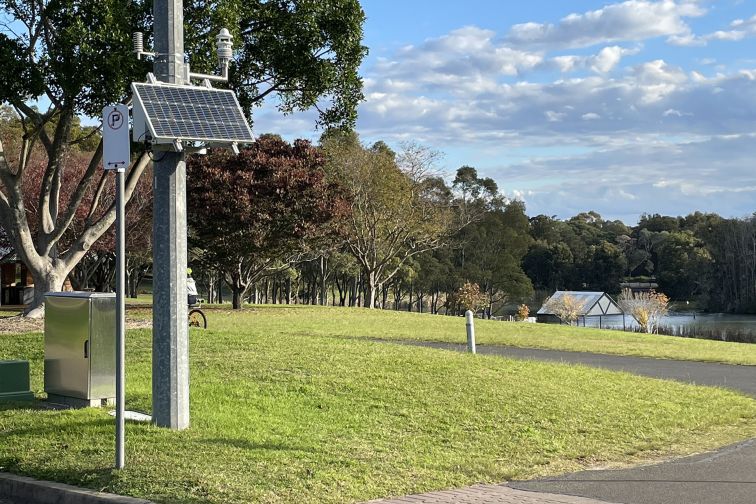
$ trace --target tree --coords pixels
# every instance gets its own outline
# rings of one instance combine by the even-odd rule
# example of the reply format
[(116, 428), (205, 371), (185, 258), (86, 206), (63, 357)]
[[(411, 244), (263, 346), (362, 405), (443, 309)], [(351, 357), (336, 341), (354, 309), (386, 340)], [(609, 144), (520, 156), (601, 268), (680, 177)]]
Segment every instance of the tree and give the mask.
[(444, 245), (457, 228), (458, 222), (452, 208), (451, 196), (447, 187), (431, 172), (436, 155), (431, 151), (408, 144), (397, 157), (379, 145), (374, 149), (365, 148), (352, 136), (334, 135), (323, 139), (331, 175), (344, 183), (352, 205), (346, 238), (347, 248), (360, 264), (365, 280), (365, 307), (375, 308), (376, 293), (401, 270), (404, 264), (413, 257)]
[(283, 113), (316, 108), (319, 114), (318, 123), (325, 127), (351, 128), (355, 125), (358, 104), (363, 100), (362, 81), (357, 71), (368, 50), (362, 43), (365, 15), (358, 0), (331, 0), (324, 2), (309, 0), (217, 0), (211, 1), (194, 0), (185, 2), (185, 46), (193, 68), (208, 72), (216, 68), (215, 37), (221, 27), (229, 27), (238, 49), (230, 69), (231, 87), (236, 90), (242, 107), (249, 112), (269, 96), (276, 95), (276, 107)]
[(661, 318), (668, 313), (668, 307), (669, 299), (665, 294), (652, 291), (634, 292), (629, 289), (624, 289), (618, 300), (618, 304), (623, 311), (633, 316), (640, 326), (642, 331), (648, 333), (657, 332)]
[(200, 252), (200, 262), (223, 273), (233, 295), (233, 308), (241, 308), (241, 301), (255, 281), (265, 274), (285, 269), (298, 260), (313, 240), (338, 234), (342, 222), (348, 215), (349, 203), (342, 189), (333, 181), (327, 179), (323, 168), (324, 160), (319, 150), (302, 139), (291, 145), (275, 137), (261, 136), (256, 143), (236, 156), (222, 150), (213, 151), (208, 156), (193, 156), (188, 165), (188, 213), (190, 243)]
[(702, 240), (698, 239), (690, 232), (670, 232), (655, 248), (657, 259), (657, 277), (660, 289), (672, 299), (681, 300), (687, 300), (699, 295), (707, 282), (709, 273), (711, 269), (711, 257)]
[(517, 311), (516, 320), (521, 321), (526, 321), (528, 318), (530, 314), (530, 308), (525, 304), (520, 304), (517, 309)]
[(535, 287), (542, 290), (553, 291), (566, 288), (573, 273), (574, 268), (572, 252), (566, 244), (559, 242), (550, 245), (542, 241), (536, 241), (529, 249), (523, 260), (523, 269), (532, 281)]
[[(2, 0), (0, 9), (7, 20), (22, 31), (16, 36), (0, 35), (0, 103), (11, 105), (19, 116), (23, 136), (10, 136), (0, 139), (0, 224), (9, 236), (11, 244), (34, 278), (35, 292), (29, 315), (40, 315), (44, 292), (60, 289), (66, 276), (114, 221), (115, 211), (113, 207), (91, 219), (81, 232), (62, 243), (85, 200), (99, 192), (107, 178), (96, 170), (103, 152), (100, 145), (82, 169), (72, 169), (71, 152), (75, 146), (88, 139), (89, 135), (75, 136), (76, 115), (97, 117), (103, 105), (123, 100), (128, 82), (143, 73), (144, 66), (130, 55), (130, 27), (139, 25), (146, 15), (142, 2), (97, 1), (91, 0), (50, 2), (39, 0), (22, 2)], [(130, 197), (149, 159), (142, 155), (127, 173), (126, 198)], [(44, 165), (37, 191), (30, 199), (25, 199), (23, 188), (34, 171), (30, 166), (39, 161)], [(43, 97), (51, 103), (46, 112), (33, 108), (28, 103)], [(97, 214), (97, 198), (91, 198), (92, 205), (86, 213), (92, 216)]]
[(627, 261), (622, 251), (616, 245), (602, 240), (601, 244), (589, 246), (588, 256), (582, 266), (583, 272), (582, 276), (588, 288), (599, 291), (614, 293), (620, 291), (620, 284), (627, 268)]
[(475, 283), (467, 282), (457, 290), (457, 300), (462, 310), (466, 311), (469, 310), (475, 313), (486, 305), (487, 300), (485, 294), (480, 291), (480, 287)]
[(565, 322), (569, 325), (576, 321), (583, 312), (585, 305), (585, 303), (574, 296), (566, 293), (556, 297), (553, 296), (545, 301), (544, 306), (549, 311), (559, 318), (561, 322)]
[(451, 186), (460, 193), (461, 212), (464, 215), (470, 214), (468, 220), (473, 220), (487, 208), (498, 208), (502, 206), (504, 202), (503, 197), (499, 194), (497, 184), (493, 179), (479, 177), (475, 168), (466, 165), (459, 168)]
[(486, 316), (491, 317), (494, 304), (529, 298), (533, 292), (532, 283), (522, 269), (522, 261), (532, 240), (529, 234), (529, 226), (523, 203), (515, 201), (497, 208), (486, 211), (478, 220), (468, 225), (456, 236), (459, 246), (461, 276), (479, 284), (482, 291), (488, 298)]
[[(85, 170), (71, 170), (69, 153), (93, 139), (93, 131), (76, 131), (77, 116), (98, 117), (103, 106), (128, 99), (129, 82), (143, 80), (151, 64), (136, 60), (131, 52), (131, 32), (151, 30), (150, 2), (145, 0), (62, 0), (53, 2), (45, 0), (0, 0), (0, 12), (13, 30), (0, 35), (0, 104), (13, 106), (21, 126), (0, 138), (0, 226), (34, 278), (35, 296), (28, 315), (40, 315), (44, 292), (60, 290), (65, 278), (116, 219), (113, 206), (100, 213), (96, 207), (100, 199), (91, 197), (92, 208), (85, 207), (88, 197), (100, 192), (107, 178), (97, 170), (103, 153), (100, 142), (90, 154)], [(268, 97), (276, 96), (281, 112), (318, 107), (321, 124), (348, 127), (354, 123), (357, 105), (362, 98), (361, 81), (356, 71), (367, 50), (361, 45), (364, 14), (356, 0), (336, 0), (329, 2), (271, 0), (243, 2), (220, 0), (212, 2), (186, 1), (185, 18), (186, 47), (195, 70), (211, 71), (214, 64), (213, 38), (219, 27), (228, 24), (240, 45), (231, 66), (231, 86), (238, 90), (246, 114)], [(43, 159), (44, 169), (37, 193), (27, 199), (22, 191), (35, 156)], [(142, 152), (127, 171), (126, 198), (130, 198), (150, 159)], [(70, 244), (64, 247), (60, 240), (70, 232), (76, 214), (83, 208), (86, 213), (99, 216), (70, 237)], [(29, 104), (36, 101), (50, 104), (46, 111), (37, 109)], [(69, 195), (62, 187), (72, 187)]]
[(710, 291), (710, 308), (738, 313), (756, 313), (756, 213), (748, 219), (724, 219), (712, 226), (705, 236), (707, 247), (711, 254), (712, 264)]

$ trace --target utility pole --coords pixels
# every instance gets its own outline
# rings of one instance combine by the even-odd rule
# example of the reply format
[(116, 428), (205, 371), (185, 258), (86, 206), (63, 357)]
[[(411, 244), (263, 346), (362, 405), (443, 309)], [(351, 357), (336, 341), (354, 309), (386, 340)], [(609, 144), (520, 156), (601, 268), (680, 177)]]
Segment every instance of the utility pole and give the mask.
[[(159, 426), (180, 430), (189, 427), (189, 374), (186, 269), (187, 263), (186, 164), (184, 152), (155, 151), (153, 171), (153, 332), (152, 387), (153, 422)], [(153, 0), (154, 28), (154, 74), (159, 81), (176, 84), (187, 84), (184, 59), (183, 0)]]

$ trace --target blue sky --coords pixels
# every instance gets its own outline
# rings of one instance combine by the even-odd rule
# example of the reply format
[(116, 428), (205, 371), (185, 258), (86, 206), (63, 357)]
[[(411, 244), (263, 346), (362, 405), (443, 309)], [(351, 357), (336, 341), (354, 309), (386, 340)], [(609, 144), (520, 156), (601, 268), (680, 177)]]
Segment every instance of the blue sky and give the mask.
[[(366, 15), (365, 42), (371, 52), (362, 65), (366, 99), (359, 109), (358, 131), (365, 142), (383, 140), (398, 149), (403, 141), (415, 141), (445, 154), (439, 168), (451, 176), (463, 163), (476, 167), (481, 174), (494, 178), (507, 196), (524, 200), (530, 215), (541, 213), (565, 218), (587, 209), (634, 224), (642, 212), (683, 215), (695, 210), (712, 211), (728, 216), (747, 216), (756, 209), (756, 0), (632, 0), (623, 2), (530, 0), (526, 2), (477, 0), (461, 2), (420, 0), (363, 0)], [(312, 112), (280, 117), (267, 107), (255, 116), (255, 131), (317, 139)]]

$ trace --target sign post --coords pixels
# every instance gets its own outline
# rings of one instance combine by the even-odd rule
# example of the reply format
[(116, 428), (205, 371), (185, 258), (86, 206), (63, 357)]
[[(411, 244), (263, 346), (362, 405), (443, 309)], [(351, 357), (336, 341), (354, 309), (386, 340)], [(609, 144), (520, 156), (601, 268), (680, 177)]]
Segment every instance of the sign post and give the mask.
[(116, 172), (116, 442), (115, 469), (122, 469), (125, 465), (125, 455), (124, 451), (125, 439), (125, 306), (125, 203), (124, 199), (125, 171), (130, 162), (129, 112), (126, 105), (120, 104), (115, 106), (105, 107), (103, 111), (103, 169)]

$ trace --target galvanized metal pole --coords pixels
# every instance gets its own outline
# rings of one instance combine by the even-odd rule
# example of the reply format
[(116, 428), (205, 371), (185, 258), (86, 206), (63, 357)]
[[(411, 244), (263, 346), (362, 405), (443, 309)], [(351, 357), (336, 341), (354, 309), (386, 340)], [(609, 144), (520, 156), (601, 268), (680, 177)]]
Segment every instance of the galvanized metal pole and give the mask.
[(471, 310), (467, 310), (465, 314), (466, 320), (467, 340), (468, 352), (475, 354), (476, 352), (476, 348), (474, 326), (474, 315)]
[(119, 168), (116, 172), (116, 446), (115, 469), (122, 469), (125, 465), (125, 422), (124, 418), (125, 408), (125, 204), (124, 200), (125, 170)]
[[(186, 429), (189, 425), (189, 374), (186, 269), (187, 264), (186, 173), (185, 155), (181, 152), (156, 152), (153, 170), (153, 324), (152, 390), (153, 420), (156, 425), (176, 429)], [(154, 66), (155, 77), (163, 82), (186, 84), (183, 38), (183, 2), (179, 0), (155, 0), (153, 4), (155, 61)]]

